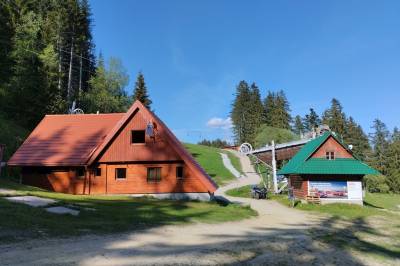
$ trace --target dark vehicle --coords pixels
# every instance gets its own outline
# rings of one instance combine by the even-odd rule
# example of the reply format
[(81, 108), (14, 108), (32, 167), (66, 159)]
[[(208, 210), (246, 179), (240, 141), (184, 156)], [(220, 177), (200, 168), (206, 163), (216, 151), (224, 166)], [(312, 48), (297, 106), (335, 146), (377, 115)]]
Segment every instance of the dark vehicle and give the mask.
[(266, 199), (267, 197), (267, 189), (265, 188), (261, 188), (257, 186), (253, 186), (251, 189), (251, 196), (252, 198), (261, 199)]

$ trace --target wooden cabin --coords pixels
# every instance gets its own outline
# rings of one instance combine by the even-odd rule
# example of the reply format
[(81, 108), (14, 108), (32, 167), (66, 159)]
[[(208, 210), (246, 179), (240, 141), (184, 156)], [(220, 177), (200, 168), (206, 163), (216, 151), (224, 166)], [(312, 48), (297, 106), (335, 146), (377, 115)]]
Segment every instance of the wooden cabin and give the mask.
[(356, 158), (348, 147), (342, 143), (334, 133), (328, 131), (316, 138), (310, 141), (304, 146), (300, 150), (277, 174), (288, 176), (289, 188), (293, 190), (295, 198), (305, 201), (322, 203), (334, 203), (332, 202), (363, 204), (363, 197), (362, 180), (364, 175), (369, 174), (377, 174), (378, 172)]
[(210, 177), (185, 149), (180, 142), (161, 120), (137, 100), (126, 113), (98, 114), (46, 115), (8, 162), (9, 167), (21, 167), (21, 177), (22, 183), (47, 189), (52, 191), (75, 194), (151, 194), (169, 196), (180, 198), (185, 197), (200, 199), (206, 199), (213, 194), (217, 187)]

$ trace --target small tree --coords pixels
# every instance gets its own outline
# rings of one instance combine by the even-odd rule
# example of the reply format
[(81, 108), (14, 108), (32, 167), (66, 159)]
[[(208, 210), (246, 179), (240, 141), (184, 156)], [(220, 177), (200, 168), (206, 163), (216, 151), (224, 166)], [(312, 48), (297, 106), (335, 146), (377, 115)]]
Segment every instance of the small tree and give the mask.
[(132, 98), (133, 98), (133, 101), (139, 100), (146, 108), (150, 109), (152, 102), (149, 97), (146, 86), (144, 77), (142, 73), (140, 72), (139, 71), (137, 78), (136, 83), (135, 81), (135, 86)]

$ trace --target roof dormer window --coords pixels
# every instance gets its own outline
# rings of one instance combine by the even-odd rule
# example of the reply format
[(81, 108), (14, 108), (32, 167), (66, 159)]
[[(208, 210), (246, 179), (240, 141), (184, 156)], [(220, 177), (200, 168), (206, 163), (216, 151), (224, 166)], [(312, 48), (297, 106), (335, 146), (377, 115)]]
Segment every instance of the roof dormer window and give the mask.
[(330, 151), (326, 152), (326, 159), (329, 160), (334, 160), (335, 158), (335, 153), (333, 151)]

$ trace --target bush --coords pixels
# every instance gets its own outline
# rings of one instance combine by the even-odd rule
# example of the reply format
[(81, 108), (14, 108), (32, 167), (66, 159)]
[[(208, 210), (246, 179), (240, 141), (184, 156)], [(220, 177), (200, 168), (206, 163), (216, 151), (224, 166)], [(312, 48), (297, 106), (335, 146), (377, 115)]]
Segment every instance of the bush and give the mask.
[(368, 175), (364, 177), (364, 183), (367, 190), (368, 191), (374, 193), (378, 192), (383, 193), (388, 193), (390, 189), (387, 183), (387, 179), (386, 176), (382, 175)]

